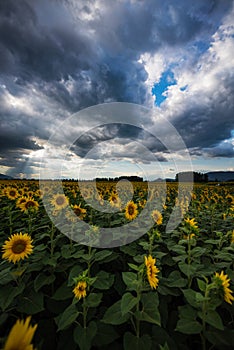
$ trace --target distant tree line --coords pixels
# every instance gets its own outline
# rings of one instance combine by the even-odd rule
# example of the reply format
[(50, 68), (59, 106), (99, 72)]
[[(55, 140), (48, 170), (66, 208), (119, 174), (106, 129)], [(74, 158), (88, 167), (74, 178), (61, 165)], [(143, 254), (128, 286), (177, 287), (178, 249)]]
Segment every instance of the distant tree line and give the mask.
[(179, 172), (181, 173), (177, 173), (175, 179), (176, 182), (180, 181), (185, 182), (192, 182), (190, 181), (199, 182), (208, 182), (208, 174), (204, 174), (197, 172)]
[(119, 176), (121, 177), (109, 178), (96, 178), (96, 181), (99, 182), (107, 181), (114, 182), (112, 181), (117, 182), (121, 180), (127, 180), (133, 182), (143, 182), (143, 178), (142, 177), (134, 176)]

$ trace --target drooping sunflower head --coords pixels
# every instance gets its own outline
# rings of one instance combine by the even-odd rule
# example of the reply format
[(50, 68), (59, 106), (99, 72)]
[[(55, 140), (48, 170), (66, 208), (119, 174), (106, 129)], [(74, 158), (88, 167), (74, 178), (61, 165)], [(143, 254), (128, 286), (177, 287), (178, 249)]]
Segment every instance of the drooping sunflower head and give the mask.
[(23, 260), (26, 258), (32, 253), (33, 249), (32, 240), (30, 236), (26, 233), (22, 234), (22, 232), (11, 235), (11, 237), (6, 240), (2, 248), (3, 253), (2, 258), (14, 263), (14, 264), (22, 259)]
[(29, 325), (32, 316), (28, 316), (26, 320), (20, 320), (18, 319), (12, 328), (9, 334), (7, 339), (3, 350), (12, 350), (16, 349), (23, 350), (33, 350), (33, 346), (31, 343), (32, 339), (37, 328), (37, 323), (33, 326)]
[(151, 257), (153, 256), (149, 255), (147, 258), (145, 255), (145, 262), (147, 278), (150, 285), (152, 289), (156, 289), (158, 285), (159, 281), (157, 277), (158, 272), (159, 274), (159, 270), (155, 265), (156, 261), (157, 260)]
[(68, 206), (69, 202), (67, 197), (63, 194), (55, 194), (52, 199), (51, 202), (51, 203), (55, 208), (57, 210), (63, 209)]
[(135, 219), (138, 214), (137, 206), (133, 201), (129, 201), (126, 206), (125, 211), (125, 216), (128, 220), (132, 220)]
[(79, 281), (78, 282), (73, 290), (73, 292), (76, 298), (80, 300), (81, 298), (85, 298), (87, 293), (86, 290), (87, 286), (87, 282), (85, 280), (81, 281), (83, 280)]
[(226, 302), (230, 304), (232, 304), (233, 300), (234, 300), (234, 296), (232, 295), (233, 291), (229, 288), (230, 284), (230, 280), (227, 274), (226, 276), (222, 270), (221, 273), (217, 273), (216, 271), (214, 278), (214, 282), (221, 293), (221, 295)]
[(162, 219), (162, 214), (157, 210), (153, 210), (153, 213), (152, 211), (151, 215), (153, 219), (157, 225), (161, 225), (162, 223), (163, 217)]

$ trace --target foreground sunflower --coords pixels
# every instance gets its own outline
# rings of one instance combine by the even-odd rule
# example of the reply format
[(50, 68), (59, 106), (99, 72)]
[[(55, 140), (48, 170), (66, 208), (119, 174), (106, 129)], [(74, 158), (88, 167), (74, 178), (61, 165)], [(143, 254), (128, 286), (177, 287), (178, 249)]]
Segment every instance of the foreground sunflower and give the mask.
[(157, 273), (159, 273), (159, 269), (155, 266), (156, 259), (153, 259), (151, 255), (149, 255), (148, 258), (145, 256), (145, 262), (146, 270), (148, 281), (152, 289), (154, 288), (155, 289), (157, 288), (159, 281), (157, 277)]
[(132, 220), (135, 219), (138, 213), (137, 206), (133, 201), (129, 201), (126, 206), (125, 211), (125, 216), (128, 220)]
[(222, 270), (221, 273), (215, 273), (214, 281), (217, 285), (218, 287), (222, 289), (222, 294), (224, 299), (227, 303), (232, 304), (233, 300), (234, 300), (234, 296), (232, 295), (233, 291), (227, 287), (231, 286), (230, 285), (230, 280), (227, 274), (226, 276)]
[(81, 298), (85, 298), (86, 295), (86, 291), (87, 285), (86, 281), (79, 281), (73, 290), (73, 294), (74, 293), (76, 298), (80, 300)]
[(63, 194), (55, 194), (53, 197), (52, 201), (51, 199), (51, 204), (54, 205), (55, 209), (57, 210), (64, 209), (67, 205), (68, 207), (69, 202), (67, 197)]
[(13, 327), (12, 328), (9, 334), (4, 347), (3, 350), (33, 350), (33, 346), (31, 343), (32, 339), (37, 328), (37, 324), (33, 326), (29, 325), (31, 319), (30, 315), (25, 321), (21, 320), (17, 320)]
[(151, 215), (153, 219), (157, 225), (161, 225), (162, 223), (162, 218), (163, 220), (162, 215), (158, 210), (153, 210), (153, 213), (152, 211)]
[(2, 248), (3, 253), (2, 258), (14, 263), (14, 264), (22, 259), (23, 260), (26, 258), (32, 253), (33, 249), (32, 240), (30, 236), (27, 233), (23, 234), (21, 232), (19, 233), (14, 234), (4, 242), (4, 244)]

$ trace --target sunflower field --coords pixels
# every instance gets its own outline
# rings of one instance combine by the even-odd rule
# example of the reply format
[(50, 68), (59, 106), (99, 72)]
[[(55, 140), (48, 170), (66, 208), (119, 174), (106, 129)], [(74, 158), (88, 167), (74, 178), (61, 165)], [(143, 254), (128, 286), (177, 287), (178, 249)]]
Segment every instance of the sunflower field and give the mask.
[[(148, 231), (137, 239), (103, 248), (94, 244), (89, 245), (76, 238), (75, 230), (67, 235), (60, 231), (56, 223), (61, 219), (66, 227), (71, 228), (76, 218), (89, 226), (78, 234), (97, 243), (102, 228), (123, 230), (126, 223), (133, 223), (147, 205), (148, 195), (145, 182), (134, 183), (130, 199), (125, 201), (119, 197), (115, 182), (97, 182), (98, 195), (94, 193), (91, 182), (84, 182), (81, 189), (77, 181), (63, 181), (63, 192), (50, 193), (53, 184), (45, 182), (39, 186), (39, 181), (27, 180), (1, 180), (0, 185), (0, 236), (1, 250), (0, 273), (0, 348), (6, 350), (47, 349), (71, 349), (155, 350), (189, 350), (193, 349), (232, 350), (234, 345), (234, 186), (230, 183), (194, 184), (191, 198), (184, 197), (181, 202), (178, 198), (178, 183), (167, 183), (165, 196), (161, 194), (160, 184), (155, 184), (149, 195), (160, 204), (147, 211), (153, 223)], [(169, 234), (166, 229), (174, 206), (179, 210), (181, 217), (179, 224)], [(114, 210), (109, 212), (95, 210), (87, 199), (95, 196), (101, 207), (107, 201)], [(45, 198), (49, 198), (49, 210), (44, 204)], [(131, 234), (137, 233), (137, 226)]]

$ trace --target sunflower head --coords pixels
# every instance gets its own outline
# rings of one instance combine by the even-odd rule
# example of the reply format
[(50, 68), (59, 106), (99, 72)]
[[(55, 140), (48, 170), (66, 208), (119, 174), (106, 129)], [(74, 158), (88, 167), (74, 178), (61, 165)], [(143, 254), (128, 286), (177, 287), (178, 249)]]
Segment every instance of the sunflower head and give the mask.
[(112, 193), (110, 197), (109, 196), (109, 201), (112, 207), (117, 207), (118, 209), (121, 205), (121, 201), (117, 194), (116, 193)]
[(17, 205), (21, 210), (21, 211), (25, 212), (36, 211), (39, 209), (39, 203), (31, 197), (20, 198), (19, 204), (17, 200)]
[(221, 273), (217, 273), (216, 271), (214, 278), (213, 279), (214, 283), (216, 286), (222, 297), (227, 303), (232, 304), (233, 300), (234, 300), (234, 296), (232, 295), (233, 291), (229, 288), (230, 284), (230, 280), (227, 274), (226, 276), (222, 270)]
[(152, 211), (151, 215), (154, 221), (157, 225), (161, 225), (162, 223), (162, 214), (157, 210), (153, 210), (153, 213)]
[(185, 226), (191, 231), (195, 233), (198, 232), (198, 228), (197, 223), (194, 218), (191, 219), (187, 218), (183, 221), (185, 222)]
[(14, 200), (19, 196), (19, 194), (16, 188), (12, 187), (7, 187), (5, 190), (5, 194), (9, 199)]
[(86, 215), (86, 209), (80, 207), (80, 205), (76, 205), (72, 206), (73, 211), (75, 215), (81, 219), (83, 219)]
[(22, 259), (23, 260), (26, 258), (32, 253), (33, 249), (32, 240), (30, 236), (26, 233), (22, 234), (22, 232), (11, 235), (11, 237), (6, 240), (2, 248), (3, 253), (2, 258), (14, 263), (14, 264)]
[(55, 194), (52, 199), (51, 202), (51, 203), (57, 211), (58, 210), (63, 209), (68, 206), (69, 202), (67, 197), (63, 194)]
[(129, 201), (126, 206), (125, 211), (125, 216), (128, 220), (132, 220), (135, 219), (138, 213), (137, 206), (133, 201)]
[(74, 289), (73, 288), (73, 292), (75, 296), (75, 298), (76, 298), (80, 300), (81, 298), (85, 298), (87, 293), (86, 290), (87, 286), (87, 282), (85, 280), (83, 280), (78, 281)]
[(147, 258), (145, 255), (145, 261), (146, 273), (148, 281), (152, 289), (156, 289), (158, 285), (159, 281), (157, 277), (158, 272), (159, 274), (159, 270), (155, 265), (156, 261), (157, 260), (151, 257), (153, 256), (149, 255)]
[(33, 326), (29, 325), (31, 319), (30, 315), (25, 321), (21, 320), (17, 320), (10, 332), (7, 339), (3, 350), (11, 350), (15, 349), (26, 350), (33, 350), (33, 346), (31, 343), (32, 339), (37, 328), (37, 324)]

